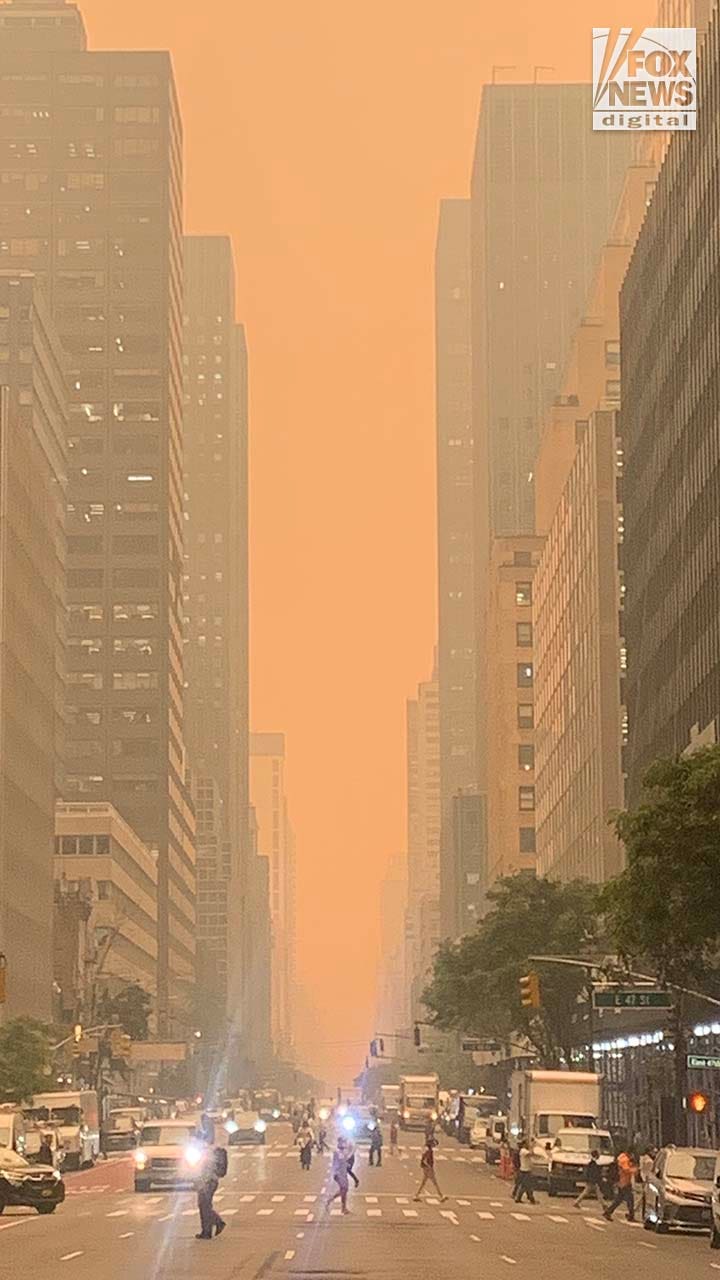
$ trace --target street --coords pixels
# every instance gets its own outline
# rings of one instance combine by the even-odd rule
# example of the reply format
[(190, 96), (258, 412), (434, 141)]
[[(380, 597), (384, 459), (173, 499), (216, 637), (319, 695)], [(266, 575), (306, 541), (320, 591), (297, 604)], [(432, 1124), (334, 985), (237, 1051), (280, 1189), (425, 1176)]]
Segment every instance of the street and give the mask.
[(360, 1189), (351, 1193), (349, 1218), (322, 1208), (330, 1156), (314, 1157), (311, 1172), (302, 1174), (289, 1125), (273, 1126), (266, 1147), (235, 1150), (215, 1202), (229, 1226), (221, 1239), (207, 1243), (194, 1240), (198, 1222), (194, 1196), (188, 1192), (134, 1194), (131, 1159), (123, 1157), (67, 1179), (68, 1199), (51, 1218), (9, 1209), (0, 1220), (0, 1280), (49, 1279), (66, 1273), (78, 1280), (197, 1280), (271, 1280), (275, 1277), (377, 1277), (381, 1280), (459, 1280), (503, 1276), (516, 1265), (534, 1280), (597, 1280), (650, 1267), (656, 1280), (686, 1280), (720, 1271), (718, 1256), (710, 1251), (707, 1236), (678, 1233), (658, 1237), (626, 1223), (620, 1213), (608, 1225), (595, 1204), (575, 1211), (570, 1198), (550, 1199), (540, 1191), (537, 1206), (515, 1206), (507, 1188), (477, 1154), (444, 1138), (436, 1156), (438, 1180), (448, 1202), (413, 1203), (420, 1152), (420, 1135), (405, 1134), (399, 1156), (385, 1154), (382, 1169), (368, 1168), (366, 1150), (359, 1150)]

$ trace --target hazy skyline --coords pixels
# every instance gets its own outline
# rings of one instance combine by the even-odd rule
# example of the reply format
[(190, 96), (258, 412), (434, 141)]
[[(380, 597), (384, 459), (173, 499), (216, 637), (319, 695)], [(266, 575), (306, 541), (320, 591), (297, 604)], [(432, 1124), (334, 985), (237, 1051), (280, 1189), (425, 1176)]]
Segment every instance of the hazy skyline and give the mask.
[[(175, 66), (185, 137), (186, 232), (231, 234), (237, 271), (238, 317), (246, 324), (250, 356), (252, 728), (286, 732), (289, 798), (298, 851), (298, 969), (301, 983), (313, 986), (318, 1023), (299, 1037), (299, 1062), (319, 1070), (325, 1063), (346, 1076), (362, 1062), (361, 1042), (372, 1029), (380, 881), (391, 855), (404, 847), (404, 699), (431, 670), (436, 617), (433, 338), (433, 255), (440, 198), (466, 195), (482, 84), (497, 64), (516, 64), (509, 78), (532, 79), (534, 66), (554, 66), (544, 79), (589, 80), (592, 23), (629, 22), (653, 15), (653, 3), (582, 5), (571, 12), (523, 3), (486, 15), (472, 0), (450, 0), (440, 8), (407, 0), (342, 8), (321, 0), (299, 6), (160, 0), (80, 0), (92, 48), (170, 48)], [(346, 967), (337, 966), (339, 936)]]

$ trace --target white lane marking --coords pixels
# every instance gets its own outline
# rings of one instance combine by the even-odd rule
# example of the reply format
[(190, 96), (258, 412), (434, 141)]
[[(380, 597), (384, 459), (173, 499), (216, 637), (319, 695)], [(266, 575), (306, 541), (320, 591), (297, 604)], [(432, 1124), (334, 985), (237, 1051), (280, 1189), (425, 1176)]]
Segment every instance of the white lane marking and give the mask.
[(480, 1238), (473, 1234), (471, 1234), (470, 1237), (474, 1242), (481, 1242)]
[(296, 1153), (291, 1151), (284, 1153), (286, 1154), (286, 1158), (291, 1158), (296, 1159)]
[(305, 1235), (305, 1233), (301, 1231), (296, 1233), (296, 1239), (303, 1239)]
[(285, 1201), (286, 1197), (284, 1194), (278, 1194), (271, 1197), (273, 1203), (281, 1203)]
[(284, 1256), (284, 1260), (288, 1261), (293, 1259), (295, 1256), (295, 1250), (287, 1250)]
[(465, 1199), (458, 1199), (457, 1202), (458, 1206), (469, 1207), (470, 1205), (470, 1201)]
[(120, 1209), (106, 1214), (106, 1218), (117, 1218), (123, 1216), (127, 1216), (129, 1210), (125, 1209)]
[(270, 1158), (274, 1157), (279, 1158), (283, 1157), (281, 1151), (272, 1151), (272, 1150), (267, 1153), (269, 1159)]
[(294, 1211), (294, 1216), (302, 1216), (307, 1217), (310, 1213), (310, 1209), (305, 1209), (299, 1208)]
[(196, 1212), (197, 1212), (195, 1208), (190, 1208), (182, 1211), (182, 1216), (194, 1216)]
[(173, 1213), (169, 1213), (158, 1218), (158, 1222), (165, 1222), (169, 1220), (173, 1217)]
[(477, 1211), (477, 1216), (482, 1220), (494, 1220), (495, 1215), (489, 1212), (485, 1211)]
[(456, 1214), (452, 1211), (445, 1210), (447, 1211), (441, 1211), (441, 1216), (442, 1216), (453, 1223), (453, 1225), (459, 1225), (459, 1221)]
[(257, 1211), (257, 1216), (269, 1216), (273, 1214), (275, 1210), (266, 1208), (262, 1208)]
[(22, 1225), (26, 1225), (32, 1219), (23, 1217), (10, 1222), (6, 1222), (0, 1225), (0, 1231), (18, 1227)]
[(378, 1204), (378, 1196), (365, 1196), (365, 1200), (367, 1204)]
[(513, 1212), (511, 1215), (512, 1218), (518, 1221), (530, 1221), (530, 1216), (526, 1214), (517, 1212)]
[(371, 1216), (375, 1217), (382, 1216), (382, 1209), (366, 1209), (366, 1216), (371, 1217)]
[(125, 1232), (127, 1233), (123, 1233), (117, 1238), (122, 1239), (127, 1239), (133, 1237), (135, 1233), (133, 1232)]
[(235, 1215), (240, 1211), (236, 1208), (227, 1208), (223, 1210), (225, 1216), (231, 1216)]
[(317, 1200), (317, 1195), (305, 1195), (303, 1198), (304, 1203), (315, 1203)]
[(549, 1220), (555, 1223), (560, 1223), (565, 1224), (569, 1221), (567, 1218), (559, 1215), (552, 1215), (547, 1215)]
[(428, 1197), (427, 1199), (427, 1203), (435, 1206), (439, 1204), (440, 1202), (438, 1198), (432, 1198)]
[(517, 1261), (513, 1258), (506, 1255), (501, 1255), (501, 1260), (508, 1264), (517, 1265)]
[(257, 1197), (253, 1194), (247, 1194), (240, 1197), (240, 1203), (249, 1203), (253, 1202)]
[(502, 1208), (503, 1206), (503, 1202), (498, 1202), (490, 1201), (490, 1206), (493, 1208)]
[(83, 1255), (83, 1251), (75, 1251), (62, 1256), (58, 1259), (63, 1262), (71, 1260)]
[(145, 1199), (145, 1204), (151, 1204), (158, 1203), (162, 1201), (163, 1197), (158, 1195), (159, 1196), (153, 1196)]
[(408, 1197), (395, 1197), (397, 1204), (401, 1205), (410, 1203)]
[(331, 1216), (341, 1216), (341, 1209), (337, 1208), (339, 1209), (334, 1209), (330, 1210)]
[(603, 1232), (605, 1229), (604, 1225), (595, 1220), (591, 1218), (582, 1218), (583, 1221), (588, 1227), (598, 1231)]
[(405, 1217), (412, 1218), (418, 1218), (418, 1211), (411, 1209), (403, 1208), (402, 1212)]

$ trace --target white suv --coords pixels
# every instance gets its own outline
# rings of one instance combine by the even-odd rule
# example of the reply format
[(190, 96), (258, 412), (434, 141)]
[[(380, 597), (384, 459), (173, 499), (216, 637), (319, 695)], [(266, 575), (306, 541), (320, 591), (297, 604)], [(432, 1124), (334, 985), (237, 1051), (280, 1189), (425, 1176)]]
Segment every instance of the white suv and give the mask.
[(712, 1224), (712, 1196), (716, 1165), (716, 1153), (712, 1150), (669, 1146), (659, 1152), (648, 1177), (645, 1192), (644, 1225), (646, 1229), (666, 1233), (673, 1225), (708, 1229)]

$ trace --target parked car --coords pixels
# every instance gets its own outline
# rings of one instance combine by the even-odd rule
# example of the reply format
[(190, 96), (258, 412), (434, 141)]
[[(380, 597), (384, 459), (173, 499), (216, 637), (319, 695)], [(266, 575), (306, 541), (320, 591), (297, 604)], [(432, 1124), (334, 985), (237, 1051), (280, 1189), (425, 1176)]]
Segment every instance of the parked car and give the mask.
[(488, 1133), (491, 1123), (491, 1118), (476, 1115), (470, 1130), (469, 1144), (472, 1149), (485, 1149)]
[(713, 1229), (713, 1216), (712, 1199), (716, 1172), (717, 1156), (715, 1152), (704, 1149), (668, 1146), (659, 1152), (648, 1177), (645, 1193), (644, 1225), (649, 1231), (666, 1232), (673, 1226)]
[(31, 1164), (27, 1159), (9, 1148), (1, 1148), (0, 1153), (0, 1215), (8, 1205), (34, 1208), (41, 1215), (50, 1215), (65, 1198), (65, 1187), (59, 1171), (48, 1165)]
[(491, 1118), (485, 1141), (485, 1158), (487, 1164), (498, 1164), (500, 1159), (500, 1147), (507, 1134), (508, 1121), (506, 1116), (499, 1115)]
[(196, 1141), (196, 1125), (186, 1119), (148, 1122), (142, 1126), (137, 1147), (133, 1154), (135, 1168), (134, 1185), (136, 1192), (147, 1192), (155, 1185), (167, 1187), (187, 1187), (193, 1185), (197, 1168), (202, 1158), (202, 1146)]

